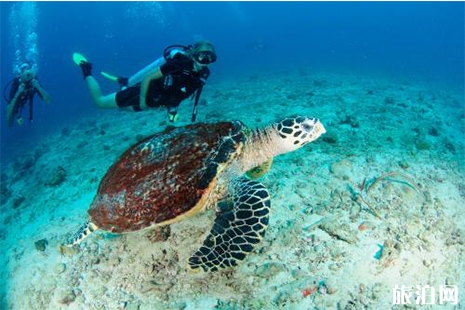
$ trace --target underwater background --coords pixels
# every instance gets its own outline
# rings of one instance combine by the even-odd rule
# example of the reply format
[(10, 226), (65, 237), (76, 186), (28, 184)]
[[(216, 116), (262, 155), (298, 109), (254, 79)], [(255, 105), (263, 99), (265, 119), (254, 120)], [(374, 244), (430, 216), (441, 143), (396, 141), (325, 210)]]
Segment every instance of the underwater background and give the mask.
[[(455, 284), (459, 286), (459, 305), (448, 305), (452, 309), (465, 308), (464, 241), (465, 169), (465, 102), (464, 2), (0, 2), (0, 74), (2, 89), (15, 76), (15, 66), (25, 59), (36, 62), (39, 80), (53, 99), (49, 105), (34, 97), (34, 122), (7, 129), (4, 98), (0, 122), (1, 215), (0, 220), (0, 309), (211, 309), (332, 308), (356, 305), (374, 309), (390, 309), (394, 284)], [(199, 121), (242, 120), (252, 127), (262, 127), (279, 117), (298, 113), (319, 116), (329, 133), (307, 149), (278, 158), (264, 182), (273, 194), (274, 209), (263, 251), (256, 251), (248, 263), (230, 273), (190, 276), (183, 265), (197, 238), (186, 238), (186, 231), (207, 231), (212, 212), (188, 223), (172, 225), (171, 242), (161, 242), (151, 235), (141, 241), (136, 237), (109, 238), (102, 234), (82, 247), (86, 250), (74, 257), (61, 257), (56, 249), (83, 222), (101, 177), (121, 153), (142, 137), (166, 128), (165, 109), (141, 113), (100, 110), (92, 103), (79, 68), (72, 62), (72, 53), (81, 52), (91, 61), (104, 93), (118, 91), (117, 85), (100, 77), (99, 70), (129, 76), (161, 56), (165, 47), (172, 44), (189, 45), (202, 38), (214, 42), (218, 56), (201, 98), (206, 100), (199, 108)], [(372, 179), (371, 204), (360, 203), (353, 191)], [(190, 124), (191, 101), (181, 103), (181, 121), (175, 126)], [(375, 178), (393, 171), (403, 182), (383, 182)], [(373, 258), (379, 244), (397, 254)], [(412, 259), (419, 256), (422, 269), (406, 272)], [(164, 265), (176, 251), (181, 266)], [(361, 275), (362, 281), (352, 278), (356, 267)], [(365, 276), (360, 270), (369, 270), (372, 263), (375, 271)], [(425, 200), (419, 198), (414, 187), (419, 186)], [(443, 248), (430, 239), (431, 235), (442, 241)], [(153, 278), (174, 280), (152, 284)], [(380, 208), (375, 216), (371, 213), (374, 203)], [(356, 261), (363, 256), (372, 258), (369, 262)], [(169, 250), (162, 256), (157, 247)], [(399, 278), (388, 278), (399, 272)]]
[[(8, 151), (8, 142), (12, 140), (34, 141), (49, 130), (55, 130), (67, 122), (96, 112), (83, 85), (80, 73), (70, 60), (73, 52), (80, 51), (93, 62), (96, 70), (107, 70), (121, 75), (134, 73), (161, 55), (165, 47), (172, 44), (190, 44), (199, 39), (207, 39), (215, 43), (220, 58), (213, 68), (212, 81), (257, 70), (286, 69), (301, 67), (328, 70), (346, 70), (407, 76), (436, 81), (462, 87), (464, 79), (463, 20), (463, 2), (349, 2), (345, 3), (319, 2), (115, 2), (41, 2), (34, 4), (1, 3), (1, 42), (2, 86), (12, 78), (16, 51), (14, 43), (19, 37), (26, 42), (31, 32), (36, 34), (35, 48), (40, 80), (53, 97), (54, 107), (46, 107), (36, 98), (34, 125), (7, 132), (3, 118), (1, 130), (2, 158), (6, 159), (14, 153)], [(11, 9), (19, 16), (25, 5), (27, 13), (12, 25)], [(104, 84), (104, 91), (117, 91), (113, 84)], [(37, 21), (27, 29), (29, 23), (21, 19)]]

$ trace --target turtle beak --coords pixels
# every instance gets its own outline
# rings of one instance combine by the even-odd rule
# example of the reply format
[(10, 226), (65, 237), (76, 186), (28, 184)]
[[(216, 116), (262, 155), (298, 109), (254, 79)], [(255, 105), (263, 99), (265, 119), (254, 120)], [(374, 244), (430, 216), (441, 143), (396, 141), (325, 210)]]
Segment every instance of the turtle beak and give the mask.
[(322, 123), (318, 120), (320, 119), (315, 119), (316, 123), (315, 124), (314, 131), (315, 129), (315, 139), (319, 137), (323, 134), (326, 133), (326, 130)]

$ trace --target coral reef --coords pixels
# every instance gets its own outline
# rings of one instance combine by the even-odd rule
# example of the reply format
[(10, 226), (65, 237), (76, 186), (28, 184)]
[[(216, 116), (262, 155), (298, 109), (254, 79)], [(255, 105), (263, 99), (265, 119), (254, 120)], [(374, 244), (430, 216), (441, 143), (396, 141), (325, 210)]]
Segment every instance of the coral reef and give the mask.
[(67, 171), (61, 166), (59, 166), (55, 168), (49, 176), (44, 182), (45, 185), (49, 187), (55, 187), (61, 185), (66, 180), (67, 176)]
[[(465, 239), (463, 209), (465, 202), (465, 164), (463, 157), (465, 142), (459, 137), (463, 130), (463, 96), (444, 90), (436, 94), (428, 87), (354, 76), (315, 74), (300, 71), (294, 75), (289, 73), (250, 75), (242, 79), (220, 82), (203, 94), (209, 103), (199, 113), (199, 121), (239, 119), (252, 127), (262, 125), (284, 115), (309, 114), (319, 117), (329, 131), (319, 142), (297, 152), (276, 158), (269, 173), (260, 178), (272, 195), (272, 210), (267, 231), (259, 245), (238, 267), (213, 273), (192, 273), (187, 264), (190, 255), (202, 244), (215, 216), (215, 209), (160, 229), (117, 235), (98, 230), (78, 246), (68, 249), (70, 255), (62, 255), (56, 250), (87, 218), (87, 210), (108, 167), (133, 143), (154, 132), (162, 131), (166, 125), (163, 113), (143, 114), (118, 113), (117, 117), (110, 113), (96, 116), (76, 124), (72, 123), (43, 139), (30, 156), (30, 145), (17, 160), (5, 164), (0, 191), (9, 198), (2, 206), (0, 236), (3, 252), (0, 263), (7, 266), (2, 274), (3, 298), (15, 309), (379, 309), (392, 306), (392, 290), (395, 284), (458, 285), (460, 296), (464, 295), (465, 271)], [(192, 106), (182, 104), (179, 111), (180, 115), (190, 115)], [(419, 141), (430, 143), (431, 147), (420, 151)], [(181, 118), (179, 125), (189, 124), (189, 117)]]

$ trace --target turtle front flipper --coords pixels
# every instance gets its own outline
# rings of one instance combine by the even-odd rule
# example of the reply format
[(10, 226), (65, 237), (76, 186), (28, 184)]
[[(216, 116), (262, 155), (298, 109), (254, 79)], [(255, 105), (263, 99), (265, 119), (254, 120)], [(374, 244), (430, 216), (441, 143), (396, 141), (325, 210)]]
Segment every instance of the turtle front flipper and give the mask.
[(65, 254), (74, 254), (75, 251), (72, 250), (73, 247), (78, 244), (83, 240), (90, 234), (99, 228), (93, 223), (89, 220), (84, 224), (82, 225), (74, 236), (68, 240), (66, 244), (60, 246), (60, 253)]
[(270, 158), (269, 160), (258, 166), (253, 168), (246, 172), (246, 174), (249, 178), (254, 179), (255, 179), (259, 178), (265, 174), (270, 170), (273, 160), (273, 158)]
[(218, 210), (214, 224), (208, 236), (201, 247), (189, 260), (189, 264), (192, 269), (201, 267), (206, 271), (215, 271), (219, 268), (224, 268), (237, 265), (237, 262), (244, 259), (246, 255), (252, 251), (255, 245), (259, 243), (264, 234), (267, 227), (270, 207), (270, 197), (268, 192), (264, 185), (256, 181), (240, 178), (235, 184), (232, 196), (232, 204), (218, 203)]

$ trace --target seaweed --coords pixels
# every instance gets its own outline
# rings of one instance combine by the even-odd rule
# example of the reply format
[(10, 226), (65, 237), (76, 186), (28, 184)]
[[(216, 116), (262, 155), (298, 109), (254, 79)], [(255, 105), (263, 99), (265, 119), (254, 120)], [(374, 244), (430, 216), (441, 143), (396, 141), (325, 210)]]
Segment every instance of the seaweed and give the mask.
[(356, 201), (360, 203), (360, 206), (362, 206), (362, 202), (366, 205), (373, 215), (374, 215), (379, 219), (381, 219), (381, 217), (371, 205), (365, 198), (363, 198), (362, 194), (358, 193), (357, 192)]
[[(419, 193), (423, 193), (419, 187), (413, 179), (405, 174), (400, 172), (389, 172), (378, 177), (366, 187), (366, 194), (368, 195), (371, 189), (375, 187), (377, 184), (384, 180), (393, 182), (397, 182), (408, 186), (415, 190)], [(396, 176), (401, 177), (405, 179), (405, 181), (392, 179), (388, 179)]]
[[(381, 220), (381, 216), (377, 212), (374, 207), (370, 204), (367, 198), (371, 190), (382, 181), (387, 181), (400, 183), (409, 187), (415, 190), (419, 193), (424, 197), (426, 197), (415, 181), (409, 176), (403, 173), (399, 172), (389, 172), (373, 179), (373, 181), (367, 181), (367, 178), (364, 179), (360, 186), (360, 192), (353, 191), (355, 199), (354, 200), (359, 203), (362, 208), (363, 203), (370, 211), (374, 215)], [(405, 180), (394, 179), (394, 177), (399, 177)]]

